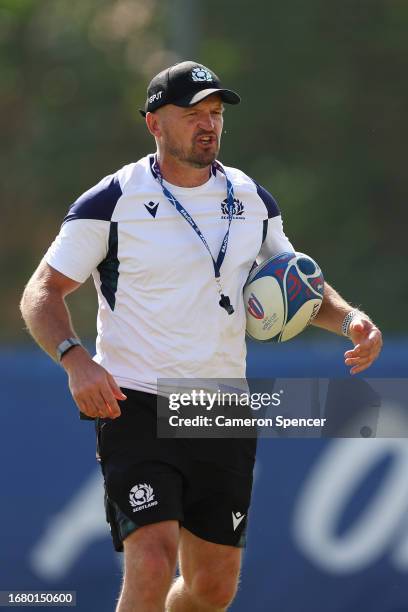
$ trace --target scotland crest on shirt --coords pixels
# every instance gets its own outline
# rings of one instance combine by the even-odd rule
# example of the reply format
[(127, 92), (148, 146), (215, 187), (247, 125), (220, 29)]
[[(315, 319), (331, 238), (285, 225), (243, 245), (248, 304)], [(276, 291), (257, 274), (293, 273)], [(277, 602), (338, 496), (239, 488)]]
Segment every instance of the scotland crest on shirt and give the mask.
[[(245, 219), (244, 212), (245, 212), (244, 205), (239, 199), (235, 198), (234, 199), (233, 219)], [(221, 203), (221, 207), (222, 219), (228, 219), (228, 202), (226, 197)]]

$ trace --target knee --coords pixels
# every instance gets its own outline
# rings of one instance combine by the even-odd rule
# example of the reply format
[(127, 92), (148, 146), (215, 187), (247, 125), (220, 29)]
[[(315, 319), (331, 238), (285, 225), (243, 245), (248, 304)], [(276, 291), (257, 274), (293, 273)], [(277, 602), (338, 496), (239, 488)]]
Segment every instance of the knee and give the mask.
[(125, 579), (133, 579), (137, 577), (139, 581), (144, 581), (158, 585), (171, 579), (174, 573), (177, 559), (177, 540), (173, 537), (168, 537), (168, 534), (161, 534), (149, 527), (145, 527), (135, 532), (124, 540), (125, 562)]
[[(174, 574), (176, 562), (176, 557), (168, 554), (163, 548), (153, 548), (149, 550), (140, 551), (136, 559), (133, 560), (133, 568), (138, 574), (140, 578), (144, 578), (148, 583), (158, 585), (169, 580)], [(129, 572), (132, 574), (135, 572)]]
[(193, 598), (204, 607), (207, 607), (211, 609), (224, 610), (230, 605), (234, 598), (237, 590), (238, 582), (238, 572), (234, 572), (230, 573), (226, 572), (222, 574), (217, 573), (216, 571), (212, 572), (208, 569), (203, 569), (196, 572), (189, 586)]

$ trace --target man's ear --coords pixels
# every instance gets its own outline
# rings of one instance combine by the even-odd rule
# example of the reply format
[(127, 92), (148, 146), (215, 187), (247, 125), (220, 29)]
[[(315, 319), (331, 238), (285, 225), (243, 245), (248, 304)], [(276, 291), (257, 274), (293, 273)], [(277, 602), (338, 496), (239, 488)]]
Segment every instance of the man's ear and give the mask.
[(149, 131), (152, 135), (156, 138), (160, 137), (161, 135), (160, 121), (158, 113), (147, 112), (146, 117), (146, 124)]

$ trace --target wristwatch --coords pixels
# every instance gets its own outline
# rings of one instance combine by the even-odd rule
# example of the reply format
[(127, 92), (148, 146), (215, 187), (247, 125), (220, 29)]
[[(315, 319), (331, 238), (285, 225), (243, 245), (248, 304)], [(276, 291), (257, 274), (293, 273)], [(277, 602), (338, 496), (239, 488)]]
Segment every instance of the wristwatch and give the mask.
[(59, 344), (56, 349), (57, 361), (61, 362), (62, 357), (70, 350), (74, 347), (77, 346), (81, 346), (81, 342), (76, 338), (72, 337), (67, 339), (66, 339)]

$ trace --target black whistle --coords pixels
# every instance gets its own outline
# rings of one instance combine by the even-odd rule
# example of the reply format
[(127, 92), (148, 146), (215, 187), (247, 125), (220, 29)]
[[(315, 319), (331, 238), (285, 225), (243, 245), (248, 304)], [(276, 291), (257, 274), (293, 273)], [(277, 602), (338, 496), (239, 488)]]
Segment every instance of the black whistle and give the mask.
[(234, 309), (230, 302), (230, 301), (229, 297), (224, 295), (225, 294), (221, 294), (221, 298), (219, 302), (219, 305), (226, 310), (229, 315), (233, 314), (234, 313)]

